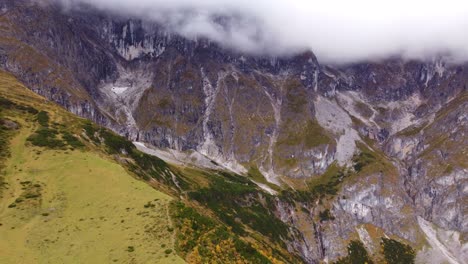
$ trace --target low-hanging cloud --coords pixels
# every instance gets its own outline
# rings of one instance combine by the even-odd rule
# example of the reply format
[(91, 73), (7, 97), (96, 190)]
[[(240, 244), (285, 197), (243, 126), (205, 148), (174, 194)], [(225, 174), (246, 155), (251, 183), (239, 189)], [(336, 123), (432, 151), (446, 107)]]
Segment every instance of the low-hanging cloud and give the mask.
[(393, 56), (400, 56), (413, 59), (428, 59), (437, 56), (447, 56), (454, 60), (461, 61), (468, 61), (468, 1), (463, 0), (307, 0), (58, 0), (70, 7), (74, 7), (78, 4), (86, 4), (104, 10), (156, 21), (162, 23), (175, 32), (189, 38), (205, 37), (219, 43), (224, 46), (248, 53), (279, 56), (292, 54), (309, 50), (313, 51), (320, 61), (331, 63), (349, 63), (367, 60), (381, 59)]

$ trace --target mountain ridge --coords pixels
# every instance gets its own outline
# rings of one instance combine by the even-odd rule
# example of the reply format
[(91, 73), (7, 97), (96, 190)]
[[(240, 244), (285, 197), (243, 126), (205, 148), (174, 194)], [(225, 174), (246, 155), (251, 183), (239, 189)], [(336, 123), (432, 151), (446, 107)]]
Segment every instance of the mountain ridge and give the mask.
[[(443, 229), (460, 232), (462, 244), (466, 241), (468, 223), (464, 220), (467, 177), (466, 150), (467, 145), (466, 126), (466, 65), (452, 65), (441, 59), (423, 62), (398, 59), (338, 66), (321, 65), (312, 53), (281, 59), (250, 57), (228, 51), (204, 40), (198, 42), (166, 34), (155, 23), (100, 13), (71, 11), (67, 13), (22, 1), (4, 1), (1, 19), (0, 61), (3, 68), (17, 76), (36, 92), (62, 105), (70, 111), (108, 127), (134, 141), (141, 141), (159, 148), (180, 151), (196, 151), (221, 166), (245, 175), (258, 170), (256, 181), (287, 192), (304, 191), (305, 201), (291, 192), (295, 206), (283, 204), (277, 213), (282, 221), (297, 228), (303, 222), (305, 226), (289, 249), (299, 252), (306, 261), (312, 263), (345, 255), (347, 244), (341, 237), (364, 236), (372, 230), (371, 225), (409, 241), (427, 256), (429, 250), (423, 251), (424, 233), (416, 222), (421, 217)], [(324, 177), (333, 191), (337, 179), (344, 181), (330, 198), (320, 199), (325, 205), (315, 206), (315, 182)], [(340, 179), (327, 174), (337, 165), (357, 171), (358, 176)], [(317, 223), (318, 215), (328, 209), (334, 219)], [(308, 213), (294, 211), (294, 207), (305, 208)]]

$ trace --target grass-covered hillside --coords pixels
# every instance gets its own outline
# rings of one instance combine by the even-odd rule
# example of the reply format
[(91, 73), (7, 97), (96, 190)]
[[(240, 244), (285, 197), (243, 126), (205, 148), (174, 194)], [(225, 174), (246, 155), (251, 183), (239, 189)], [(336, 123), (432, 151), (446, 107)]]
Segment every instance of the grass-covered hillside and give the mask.
[(168, 263), (180, 263), (184, 261), (174, 252), (175, 234), (171, 231), (174, 227), (169, 215), (171, 197), (134, 178), (120, 165), (96, 149), (90, 147), (81, 134), (80, 126), (84, 121), (76, 118), (25, 89), (11, 77), (5, 74), (0, 74), (0, 119), (1, 155), (0, 224), (0, 253), (3, 263)]

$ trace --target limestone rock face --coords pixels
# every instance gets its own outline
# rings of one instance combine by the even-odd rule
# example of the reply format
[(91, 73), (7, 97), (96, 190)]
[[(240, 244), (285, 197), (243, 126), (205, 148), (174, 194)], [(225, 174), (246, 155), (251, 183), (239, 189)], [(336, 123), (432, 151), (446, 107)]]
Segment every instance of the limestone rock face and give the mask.
[[(287, 242), (288, 249), (301, 255), (305, 262), (316, 263), (322, 260), (334, 260), (346, 254), (347, 240), (360, 239), (372, 253), (379, 251), (375, 233), (399, 237), (412, 244), (446, 252), (458, 263), (465, 263), (467, 252), (462, 250), (468, 234), (467, 206), (468, 180), (468, 98), (467, 93), (468, 69), (467, 65), (452, 65), (441, 59), (430, 61), (406, 61), (399, 59), (342, 66), (322, 65), (311, 52), (285, 58), (253, 57), (227, 50), (205, 39), (190, 40), (174, 34), (159, 24), (87, 10), (62, 11), (58, 6), (22, 0), (14, 1), (0, 0), (0, 68), (14, 74), (34, 91), (59, 104), (74, 113), (108, 127), (134, 141), (144, 142), (153, 147), (180, 153), (189, 151), (212, 161), (221, 168), (245, 175), (252, 169), (258, 169), (268, 182), (286, 188), (297, 188), (292, 182), (318, 178), (333, 166), (353, 168), (353, 158), (365, 149), (369, 149), (388, 165), (383, 169), (360, 174), (344, 181), (335, 195), (320, 205), (313, 202), (276, 200), (274, 215), (295, 229), (294, 239)], [(317, 221), (317, 214), (328, 208), (335, 220)], [(458, 234), (458, 240), (445, 243), (441, 238), (445, 233)], [(420, 262), (427, 261), (432, 253), (428, 250), (421, 252)], [(424, 228), (433, 224), (437, 227)]]

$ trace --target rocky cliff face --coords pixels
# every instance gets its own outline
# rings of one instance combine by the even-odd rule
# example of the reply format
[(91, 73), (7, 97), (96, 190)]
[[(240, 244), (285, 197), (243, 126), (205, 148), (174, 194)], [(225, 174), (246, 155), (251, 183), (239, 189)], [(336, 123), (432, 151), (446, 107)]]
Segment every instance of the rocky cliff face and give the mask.
[[(378, 235), (400, 237), (422, 252), (419, 258), (423, 263), (435, 254), (453, 263), (462, 263), (467, 257), (465, 240), (468, 230), (466, 195), (468, 175), (467, 160), (467, 65), (451, 65), (441, 59), (425, 62), (396, 59), (343, 66), (322, 65), (311, 52), (288, 58), (257, 58), (226, 50), (205, 39), (187, 40), (151, 22), (99, 13), (94, 10), (74, 10), (65, 12), (55, 5), (25, 1), (0, 1), (0, 66), (16, 75), (34, 91), (62, 105), (70, 111), (109, 127), (133, 140), (178, 153), (192, 151), (222, 168), (246, 175), (258, 170), (266, 181), (262, 186), (271, 192), (270, 186), (281, 189), (300, 190), (335, 167), (354, 170), (353, 176), (342, 180), (336, 193), (329, 198), (288, 201), (278, 197), (276, 216), (298, 230), (287, 248), (300, 254), (305, 261), (334, 260), (346, 254), (348, 240), (360, 239), (370, 252), (378, 252)], [(356, 170), (357, 157), (366, 151), (372, 154), (374, 164), (361, 171)], [(326, 208), (335, 220), (320, 221), (316, 218)], [(443, 229), (461, 236), (442, 241)]]

